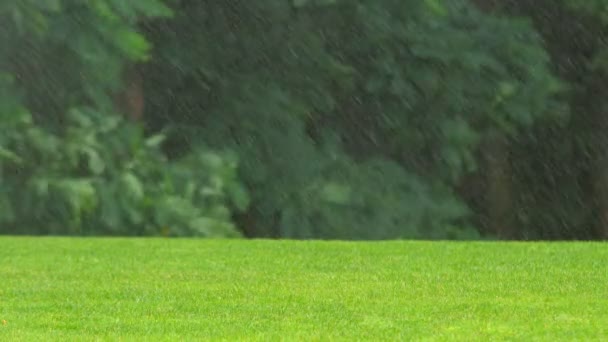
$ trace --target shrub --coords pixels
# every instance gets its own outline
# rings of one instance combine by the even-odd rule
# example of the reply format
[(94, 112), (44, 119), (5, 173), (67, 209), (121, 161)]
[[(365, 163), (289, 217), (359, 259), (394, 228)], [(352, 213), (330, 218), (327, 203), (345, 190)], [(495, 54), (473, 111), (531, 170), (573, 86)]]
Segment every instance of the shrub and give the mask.
[(35, 124), (30, 114), (21, 107), (16, 111), (4, 112), (0, 148), (0, 231), (4, 233), (107, 235), (239, 236), (231, 220), (231, 209), (245, 209), (248, 204), (248, 197), (236, 178), (236, 162), (234, 156), (227, 153), (216, 153), (202, 148), (174, 161), (169, 161), (160, 149), (163, 134), (145, 137), (142, 128), (115, 115), (109, 115), (82, 108), (70, 110), (64, 130), (53, 133)]

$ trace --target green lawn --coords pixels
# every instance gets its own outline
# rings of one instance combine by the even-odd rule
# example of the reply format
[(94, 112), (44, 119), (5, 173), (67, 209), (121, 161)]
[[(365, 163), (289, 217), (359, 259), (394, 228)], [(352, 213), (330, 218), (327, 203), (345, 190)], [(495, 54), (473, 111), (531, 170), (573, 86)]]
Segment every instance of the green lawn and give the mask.
[(0, 341), (97, 340), (159, 340), (184, 341), (208, 339), (235, 340), (490, 340), (608, 340), (608, 245), (600, 243), (571, 243), (335, 242), (214, 240), (25, 238), (0, 238)]

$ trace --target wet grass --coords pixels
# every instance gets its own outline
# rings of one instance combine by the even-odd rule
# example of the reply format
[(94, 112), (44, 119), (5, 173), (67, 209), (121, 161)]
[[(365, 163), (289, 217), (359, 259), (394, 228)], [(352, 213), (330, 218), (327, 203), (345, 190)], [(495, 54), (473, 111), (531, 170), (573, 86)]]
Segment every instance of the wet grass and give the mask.
[(574, 243), (326, 242), (215, 240), (22, 238), (0, 237), (0, 341), (133, 340), (423, 340), (606, 340), (608, 335), (608, 245), (599, 243)]

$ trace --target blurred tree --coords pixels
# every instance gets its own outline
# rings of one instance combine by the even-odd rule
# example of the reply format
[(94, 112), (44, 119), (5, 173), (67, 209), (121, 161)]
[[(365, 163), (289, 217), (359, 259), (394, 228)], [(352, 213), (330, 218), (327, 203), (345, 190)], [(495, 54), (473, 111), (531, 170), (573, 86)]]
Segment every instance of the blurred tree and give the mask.
[[(246, 235), (299, 238), (381, 239), (394, 238), (479, 238), (472, 225), (482, 223), (482, 232), (503, 238), (600, 236), (603, 225), (594, 233), (577, 227), (567, 231), (562, 226), (582, 227), (593, 213), (577, 202), (594, 192), (597, 212), (606, 212), (602, 125), (603, 101), (585, 92), (603, 90), (603, 78), (589, 71), (601, 65), (601, 40), (593, 36), (606, 27), (600, 14), (604, 2), (572, 1), (553, 6), (547, 1), (467, 0), (361, 0), (223, 1), (167, 0), (131, 1), (26, 0), (0, 4), (0, 215), (4, 232), (237, 236), (232, 218)], [(579, 105), (586, 120), (571, 121), (574, 127), (563, 127), (561, 97), (565, 95), (575, 109)], [(582, 48), (550, 31), (572, 34), (561, 22), (582, 23), (585, 41)], [(595, 175), (585, 189), (579, 186), (585, 172)], [(553, 71), (572, 85), (565, 94)], [(465, 177), (477, 180), (479, 192), (468, 186)], [(577, 67), (567, 69), (570, 58), (576, 58)], [(136, 120), (123, 120), (115, 111)], [(545, 18), (546, 9), (558, 13)], [(554, 165), (572, 165), (563, 171)], [(477, 203), (486, 203), (481, 215)]]
[[(157, 58), (146, 66), (148, 119), (153, 127), (175, 126), (172, 152), (179, 152), (187, 142), (200, 141), (213, 146), (233, 147), (242, 160), (241, 175), (252, 194), (253, 203), (242, 225), (250, 235), (284, 237), (321, 237), (382, 238), (399, 237), (446, 238), (450, 226), (466, 226), (468, 211), (454, 192), (462, 177), (476, 168), (476, 153), (480, 143), (499, 133), (508, 137), (544, 116), (551, 120), (553, 102), (559, 83), (548, 70), (549, 59), (538, 36), (524, 20), (500, 18), (484, 14), (465, 1), (305, 1), (256, 3), (234, 0), (219, 2), (174, 1), (170, 3), (177, 17), (150, 23), (145, 32), (157, 48)], [(362, 220), (360, 206), (335, 208), (321, 198), (334, 190), (344, 203), (363, 202), (370, 218)], [(493, 195), (499, 208), (510, 185), (503, 179)], [(393, 195), (376, 196), (384, 186), (393, 191)], [(511, 211), (508, 205), (498, 211)]]
[(208, 151), (195, 152), (171, 164), (159, 149), (163, 135), (144, 136), (140, 126), (125, 121), (115, 113), (119, 109), (132, 117), (142, 111), (137, 86), (127, 85), (125, 106), (115, 109), (111, 94), (121, 90), (122, 78), (129, 65), (146, 60), (150, 54), (149, 42), (136, 30), (136, 21), (142, 18), (169, 17), (172, 11), (158, 0), (128, 2), (105, 0), (86, 2), (73, 0), (3, 2), (0, 6), (0, 147), (0, 233), (159, 235), (239, 236), (231, 222), (229, 206), (243, 209), (248, 199), (235, 178), (235, 163), (232, 158)]
[[(599, 238), (608, 239), (608, 116), (608, 102), (605, 97), (595, 96), (586, 103), (588, 107), (584, 109), (592, 115), (593, 128), (588, 136), (590, 153), (594, 161), (591, 165), (591, 183), (594, 189), (592, 193), (594, 206), (596, 210), (596, 215), (595, 233)], [(608, 2), (601, 0), (584, 1), (576, 0), (566, 0), (566, 5), (574, 11), (574, 15), (578, 20), (585, 21), (586, 34), (593, 42), (593, 51), (588, 51), (589, 55), (585, 71), (589, 73), (587, 85), (590, 94), (605, 94), (608, 90), (608, 83), (605, 79), (608, 75), (608, 46), (605, 38), (608, 31)], [(585, 135), (585, 131), (579, 131)]]
[(140, 69), (137, 65), (131, 65), (123, 69), (121, 77), (121, 86), (113, 95), (115, 108), (118, 112), (122, 113), (132, 120), (142, 122), (145, 104), (145, 98), (143, 80)]
[(606, 103), (604, 97), (597, 95), (604, 93), (606, 88), (606, 72), (602, 65), (606, 48), (606, 1), (563, 0), (559, 1), (500, 0), (496, 11), (513, 16), (530, 18), (541, 35), (551, 58), (553, 71), (568, 85), (562, 97), (568, 104), (571, 112), (569, 119), (558, 122), (544, 122), (512, 142), (515, 163), (514, 167), (514, 198), (517, 205), (515, 212), (519, 238), (540, 239), (590, 239), (605, 238), (608, 231), (607, 213), (608, 209), (608, 185), (607, 181), (608, 167), (606, 152), (608, 141), (606, 137)]

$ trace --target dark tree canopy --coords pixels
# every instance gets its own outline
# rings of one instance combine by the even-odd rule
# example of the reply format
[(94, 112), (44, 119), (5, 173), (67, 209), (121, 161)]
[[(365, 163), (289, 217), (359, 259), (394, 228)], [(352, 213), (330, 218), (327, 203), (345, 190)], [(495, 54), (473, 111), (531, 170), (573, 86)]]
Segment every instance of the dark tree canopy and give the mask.
[(355, 239), (600, 238), (608, 234), (608, 161), (603, 98), (606, 48), (603, 40), (608, 9), (603, 1), (330, 0), (222, 1), (155, 0), (139, 1), (101, 0), (97, 1), (56, 0), (9, 2), (0, 6), (0, 205), (0, 233), (213, 236)]

